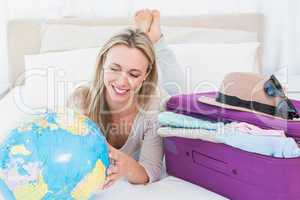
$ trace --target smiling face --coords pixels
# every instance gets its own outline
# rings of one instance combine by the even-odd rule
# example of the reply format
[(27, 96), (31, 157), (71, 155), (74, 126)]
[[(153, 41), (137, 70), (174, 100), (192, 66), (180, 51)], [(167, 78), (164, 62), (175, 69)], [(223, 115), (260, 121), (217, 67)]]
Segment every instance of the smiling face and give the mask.
[(119, 104), (123, 105), (127, 104), (134, 94), (141, 86), (143, 82), (147, 76), (147, 71), (149, 64), (148, 58), (144, 55), (142, 51), (136, 48), (131, 48), (125, 45), (120, 44), (111, 48), (108, 53), (103, 67), (104, 69), (104, 77), (103, 75), (104, 86), (105, 86), (110, 104)]

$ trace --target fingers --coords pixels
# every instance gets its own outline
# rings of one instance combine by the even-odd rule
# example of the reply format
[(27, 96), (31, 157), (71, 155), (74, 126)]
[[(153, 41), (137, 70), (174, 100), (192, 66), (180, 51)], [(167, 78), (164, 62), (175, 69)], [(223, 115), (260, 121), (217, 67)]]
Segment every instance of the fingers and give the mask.
[[(120, 171), (118, 165), (116, 165), (120, 162), (118, 161), (120, 157), (119, 154), (119, 150), (114, 148), (113, 146), (108, 143), (109, 153), (109, 157), (111, 161), (115, 161), (113, 162), (111, 162), (111, 164), (107, 170), (107, 175), (106, 180), (103, 186), (103, 189), (109, 188), (112, 184), (113, 185), (116, 180), (120, 178)], [(113, 163), (115, 164), (112, 164)]]
[(116, 166), (110, 166), (107, 170), (107, 174), (108, 176), (112, 174), (118, 173), (119, 171), (118, 167)]
[(107, 182), (111, 181), (115, 181), (120, 178), (120, 175), (118, 173), (114, 173), (109, 175), (108, 175), (106, 180)]
[(116, 161), (116, 163), (119, 159), (119, 156), (117, 151), (110, 151), (109, 154), (109, 158)]
[(113, 154), (113, 155), (117, 154), (119, 150), (113, 147), (112, 145), (108, 144), (108, 146), (109, 154)]
[(117, 179), (121, 178), (120, 177), (119, 173), (118, 173), (119, 171), (117, 166), (110, 166), (107, 170), (107, 176), (102, 188), (105, 189), (106, 189), (113, 185)]
[(109, 177), (108, 175), (105, 182), (103, 188), (104, 189), (108, 188), (112, 185), (120, 178), (119, 174), (115, 173), (112, 174), (109, 175)]
[(110, 181), (106, 182), (103, 186), (103, 189), (106, 189), (110, 187), (114, 184), (115, 181)]
[(109, 149), (109, 154), (108, 154), (110, 161), (110, 165), (115, 166), (119, 163), (120, 163), (119, 159), (120, 160), (119, 150), (116, 149), (112, 146), (110, 146)]

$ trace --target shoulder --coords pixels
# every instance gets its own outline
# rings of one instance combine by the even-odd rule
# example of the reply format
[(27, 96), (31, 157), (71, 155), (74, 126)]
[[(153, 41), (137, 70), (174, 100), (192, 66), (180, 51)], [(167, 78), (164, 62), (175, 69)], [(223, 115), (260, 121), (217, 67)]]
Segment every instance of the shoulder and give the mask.
[(158, 115), (160, 111), (160, 107), (161, 99), (157, 96), (152, 98), (151, 99), (147, 107), (143, 109), (140, 109), (140, 111), (139, 115), (140, 115), (139, 119), (139, 123), (143, 124), (143, 128), (145, 132), (146, 131), (153, 128), (154, 127), (156, 127), (158, 122)]
[(165, 111), (165, 106), (166, 102), (170, 99), (171, 96), (166, 92), (164, 88), (159, 85), (157, 85), (157, 89), (155, 93), (151, 97), (145, 108), (141, 108), (140, 111), (145, 115), (152, 116), (150, 115), (154, 116), (159, 114), (159, 112)]
[(153, 95), (149, 100), (149, 101), (145, 107), (141, 108), (140, 109), (140, 114), (143, 116), (148, 118), (149, 117), (154, 117), (159, 114), (160, 108), (161, 98), (157, 93)]
[(86, 113), (87, 105), (86, 100), (88, 93), (89, 89), (89, 85), (87, 84), (82, 84), (78, 86), (77, 86), (69, 96), (67, 102), (67, 106), (82, 113)]

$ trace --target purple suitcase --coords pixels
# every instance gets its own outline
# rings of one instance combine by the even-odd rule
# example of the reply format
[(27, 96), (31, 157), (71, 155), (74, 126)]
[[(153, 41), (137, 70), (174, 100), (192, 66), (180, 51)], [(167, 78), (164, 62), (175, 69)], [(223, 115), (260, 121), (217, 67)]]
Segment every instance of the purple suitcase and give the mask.
[[(183, 179), (201, 186), (233, 200), (300, 200), (300, 158), (280, 159), (248, 152), (223, 144), (218, 144), (204, 141), (197, 139), (191, 139), (172, 137), (168, 137), (164, 139), (164, 146), (167, 170), (169, 174)], [(289, 122), (279, 119), (273, 119), (265, 116), (257, 118), (256, 114), (247, 112), (223, 109), (198, 102), (197, 98), (202, 95), (216, 96), (216, 93), (203, 93), (201, 94), (182, 95), (172, 97), (167, 103), (167, 110), (200, 118), (206, 118), (214, 120), (248, 122), (264, 128), (280, 129), (285, 130), (288, 135), (300, 140), (300, 122)], [(300, 101), (293, 101), (296, 108), (300, 110)]]

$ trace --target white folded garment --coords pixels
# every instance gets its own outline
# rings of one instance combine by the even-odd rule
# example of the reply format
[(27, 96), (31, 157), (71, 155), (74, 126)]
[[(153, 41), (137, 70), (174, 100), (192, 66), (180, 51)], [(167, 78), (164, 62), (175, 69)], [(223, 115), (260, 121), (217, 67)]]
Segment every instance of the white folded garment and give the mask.
[(206, 141), (217, 143), (221, 143), (222, 142), (217, 139), (216, 135), (219, 134), (221, 134), (214, 130), (198, 129), (182, 128), (166, 127), (162, 127), (158, 129), (158, 134), (162, 137), (178, 137), (194, 139), (200, 139)]

